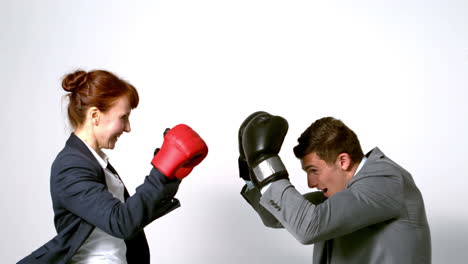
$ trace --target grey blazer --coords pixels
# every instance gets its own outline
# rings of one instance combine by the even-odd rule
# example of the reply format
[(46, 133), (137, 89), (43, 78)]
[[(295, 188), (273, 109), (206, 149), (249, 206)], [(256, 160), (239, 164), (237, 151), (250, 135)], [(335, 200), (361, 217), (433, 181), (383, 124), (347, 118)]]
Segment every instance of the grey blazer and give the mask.
[(266, 226), (277, 228), (284, 227), (302, 244), (314, 244), (313, 263), (318, 264), (330, 263), (337, 264), (361, 264), (365, 263), (386, 264), (419, 264), (426, 264), (431, 263), (431, 244), (430, 231), (426, 216), (423, 198), (412, 177), (407, 171), (385, 156), (377, 147), (366, 155), (367, 159), (363, 167), (352, 179), (344, 190), (327, 199), (319, 192), (315, 192), (301, 195), (288, 180), (280, 180), (272, 183), (262, 196), (258, 189), (249, 189), (245, 185), (241, 193), (258, 213)]

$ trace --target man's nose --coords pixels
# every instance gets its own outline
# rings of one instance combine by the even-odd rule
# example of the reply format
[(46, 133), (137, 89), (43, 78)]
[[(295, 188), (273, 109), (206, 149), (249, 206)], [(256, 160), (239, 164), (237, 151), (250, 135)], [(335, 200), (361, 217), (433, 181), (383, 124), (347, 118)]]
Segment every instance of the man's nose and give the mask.
[(310, 188), (316, 188), (318, 184), (315, 178), (315, 177), (312, 176), (312, 174), (308, 174), (307, 176), (308, 182), (309, 189)]

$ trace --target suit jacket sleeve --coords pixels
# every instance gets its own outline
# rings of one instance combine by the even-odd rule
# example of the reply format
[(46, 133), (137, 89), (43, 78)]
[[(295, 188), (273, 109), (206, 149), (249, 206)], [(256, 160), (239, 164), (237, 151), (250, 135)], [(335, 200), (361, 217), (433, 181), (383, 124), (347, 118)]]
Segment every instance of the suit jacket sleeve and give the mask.
[[(261, 194), (258, 188), (249, 188), (246, 184), (242, 189), (241, 194), (245, 199), (259, 215), (264, 225), (268, 227), (275, 228), (282, 228), (284, 227), (280, 221), (268, 210), (263, 206), (260, 203)], [(326, 200), (326, 199), (321, 192), (317, 191), (318, 192), (312, 192), (304, 194), (303, 198), (313, 204), (317, 205), (321, 203)]]
[(304, 198), (293, 186), (288, 180), (281, 180), (273, 183), (260, 199), (260, 204), (267, 210), (302, 244), (310, 244), (348, 234), (363, 227), (398, 217), (403, 205), (402, 195), (394, 195), (401, 193), (401, 183), (397, 177), (387, 176), (367, 177), (354, 183), (352, 187), (337, 193), (319, 205), (315, 205)]
[[(113, 197), (104, 184), (96, 175), (102, 168), (93, 167), (84, 159), (70, 155), (64, 155), (52, 166), (51, 189), (55, 202), (86, 221), (113, 236), (124, 239), (129, 239), (139, 232), (149, 223), (179, 206), (178, 200), (173, 198), (178, 189), (180, 181), (176, 180), (170, 180), (157, 170), (153, 168), (140, 186), (136, 189), (136, 193), (127, 199), (125, 203)], [(67, 221), (67, 218), (55, 218), (59, 221)], [(55, 224), (61, 227), (61, 222)]]

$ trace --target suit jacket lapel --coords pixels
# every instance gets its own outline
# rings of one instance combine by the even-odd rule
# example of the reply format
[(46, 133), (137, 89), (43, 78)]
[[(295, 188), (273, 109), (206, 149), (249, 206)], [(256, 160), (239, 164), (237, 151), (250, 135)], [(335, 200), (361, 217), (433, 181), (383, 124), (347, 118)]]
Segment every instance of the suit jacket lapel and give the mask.
[(101, 166), (94, 156), (88, 148), (83, 142), (80, 138), (79, 138), (73, 133), (72, 132), (69, 138), (66, 143), (67, 146), (77, 149), (78, 151), (86, 155), (91, 160), (95, 163), (95, 165)]
[(376, 175), (376, 168), (377, 170), (379, 169), (375, 166), (377, 161), (378, 160), (385, 156), (384, 155), (382, 151), (378, 148), (376, 147), (370, 151), (365, 155), (367, 159), (364, 165), (359, 172), (355, 175), (353, 177), (349, 183), (348, 182), (348, 187), (350, 186), (356, 181), (364, 177), (369, 176)]
[(328, 241), (322, 241), (314, 244), (313, 249), (313, 263), (319, 263), (317, 264), (327, 263), (326, 261), (327, 255), (325, 249), (325, 243)]
[[(80, 152), (84, 154), (98, 166), (100, 167), (101, 166), (94, 156), (88, 148), (83, 142), (80, 138), (79, 138), (73, 133), (72, 132), (69, 138), (66, 143), (68, 146), (79, 150)], [(119, 174), (117, 172), (110, 163), (108, 163), (108, 169), (117, 175)], [(126, 200), (129, 196), (129, 194), (124, 183), (124, 199)], [(101, 175), (104, 184), (106, 184), (104, 177), (104, 171), (102, 168), (102, 177)]]

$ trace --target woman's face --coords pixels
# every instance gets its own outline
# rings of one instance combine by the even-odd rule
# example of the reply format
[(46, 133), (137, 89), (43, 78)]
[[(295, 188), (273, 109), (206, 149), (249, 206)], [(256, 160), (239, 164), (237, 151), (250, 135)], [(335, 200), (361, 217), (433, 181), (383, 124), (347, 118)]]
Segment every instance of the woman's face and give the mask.
[(98, 149), (113, 149), (120, 135), (124, 132), (131, 132), (129, 118), (131, 111), (130, 103), (126, 96), (122, 96), (116, 100), (113, 106), (106, 112), (100, 112), (99, 117), (98, 125), (95, 129), (95, 136), (97, 141)]

